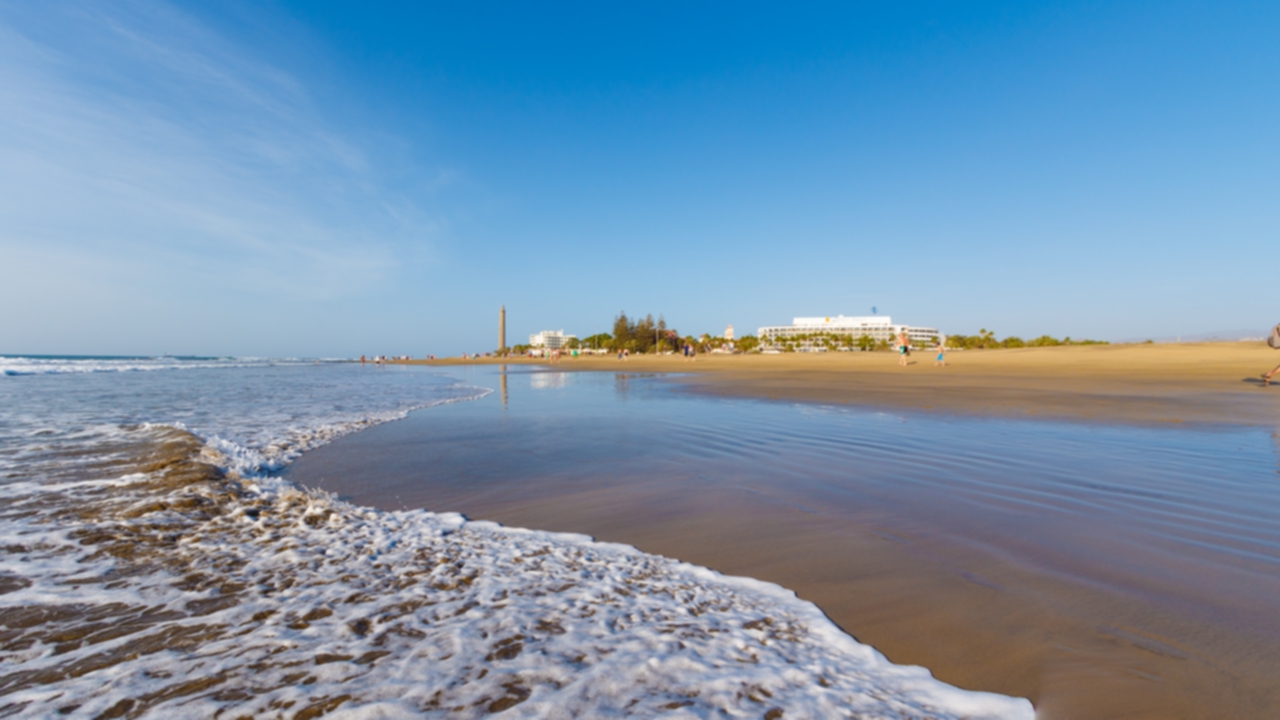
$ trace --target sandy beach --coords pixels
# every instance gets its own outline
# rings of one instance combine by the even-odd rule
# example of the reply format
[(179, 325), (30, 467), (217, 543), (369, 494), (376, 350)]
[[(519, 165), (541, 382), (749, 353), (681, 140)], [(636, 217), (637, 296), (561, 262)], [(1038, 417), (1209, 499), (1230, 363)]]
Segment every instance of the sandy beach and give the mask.
[[(1268, 426), (1280, 423), (1280, 385), (1264, 389), (1259, 375), (1280, 363), (1280, 354), (1260, 342), (1217, 343), (1097, 345), (947, 352), (946, 367), (935, 367), (933, 351), (916, 351), (906, 368), (897, 366), (897, 354), (884, 352), (759, 355), (699, 355), (694, 363), (679, 356), (634, 356), (622, 362), (612, 355), (562, 359), (554, 366), (560, 371), (659, 372), (690, 374), (684, 381), (710, 394), (1010, 417), (1038, 417), (1124, 423), (1218, 423)], [(546, 364), (541, 358), (463, 360), (454, 358), (411, 363), (439, 365), (474, 364)]]

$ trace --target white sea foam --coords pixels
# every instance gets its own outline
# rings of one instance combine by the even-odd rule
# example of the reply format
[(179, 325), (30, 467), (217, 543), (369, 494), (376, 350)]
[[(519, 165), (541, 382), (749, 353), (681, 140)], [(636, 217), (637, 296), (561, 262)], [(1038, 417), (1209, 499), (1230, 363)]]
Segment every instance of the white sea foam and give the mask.
[(114, 372), (137, 372), (194, 369), (249, 367), (276, 364), (301, 364), (309, 361), (298, 359), (221, 358), (178, 358), (165, 356), (150, 358), (109, 358), (0, 356), (0, 376), (9, 376)]
[[(153, 387), (153, 397), (131, 408), (108, 407), (99, 377), (63, 403), (0, 413), (0, 437), (10, 462), (0, 530), (0, 715), (46, 717), (60, 711), (86, 716), (200, 718), (216, 716), (471, 717), (498, 712), (511, 717), (840, 717), (1031, 718), (1034, 711), (1026, 700), (959, 690), (932, 679), (925, 669), (896, 665), (837, 629), (816, 607), (778, 586), (715, 572), (584, 537), (507, 528), (450, 514), (375, 511), (295, 488), (269, 474), (302, 451), (364, 425), (403, 416), (408, 408), (478, 396), (479, 390), (417, 376), (297, 368), (254, 370)], [(132, 450), (182, 441), (181, 423), (206, 440), (201, 455), (230, 474), (177, 481), (188, 470), (170, 465), (146, 472), (106, 472)], [(67, 449), (109, 462), (56, 473)], [(213, 384), (206, 411), (173, 418)], [(162, 423), (122, 423), (148, 413)], [(14, 419), (41, 416), (30, 428)]]
[[(243, 601), (207, 614), (189, 615), (190, 604), (219, 597), (216, 592), (181, 592), (165, 572), (117, 586), (90, 584), (80, 557), (59, 551), (6, 556), (3, 571), (40, 576), (40, 582), (2, 597), (6, 607), (64, 602), (137, 607), (182, 616), (156, 630), (200, 636), (197, 646), (143, 654), (102, 672), (21, 689), (5, 698), (21, 717), (42, 717), (69, 705), (91, 717), (128, 701), (175, 695), (170, 701), (148, 704), (146, 716), (207, 718), (231, 705), (236, 715), (335, 705), (351, 716), (406, 717), (434, 714), (471, 718), (504, 708), (511, 717), (711, 716), (758, 717), (777, 707), (789, 718), (882, 717), (1033, 717), (1029, 702), (957, 690), (932, 679), (924, 669), (894, 665), (837, 629), (814, 607), (775, 585), (737, 578), (577, 536), (518, 530), (425, 512), (388, 513), (352, 507), (325, 497), (284, 493), (273, 503), (297, 502), (294, 513), (233, 514), (222, 521), (227, 527), (186, 540), (174, 551), (211, 565), (240, 566), (222, 579), (251, 586)], [(7, 659), (33, 674), (125, 648), (133, 637), (125, 636), (55, 655), (40, 644)], [(29, 528), (7, 526), (3, 543), (29, 542)], [(204, 677), (218, 680), (199, 691), (174, 692)], [(70, 576), (85, 577), (86, 585), (63, 585)]]

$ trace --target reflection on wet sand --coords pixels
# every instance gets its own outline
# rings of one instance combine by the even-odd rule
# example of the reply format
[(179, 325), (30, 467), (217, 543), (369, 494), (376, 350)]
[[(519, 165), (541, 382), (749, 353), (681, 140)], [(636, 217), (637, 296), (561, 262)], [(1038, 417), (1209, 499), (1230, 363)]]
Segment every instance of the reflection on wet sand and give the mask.
[(777, 582), (814, 601), (846, 630), (900, 662), (921, 664), (958, 686), (1031, 696), (1044, 717), (1265, 717), (1280, 709), (1280, 624), (1273, 601), (1280, 596), (1280, 499), (1274, 434), (1256, 430), (1162, 430), (850, 412), (817, 406), (694, 398), (650, 377), (525, 373), (511, 372), (509, 412), (496, 424), (491, 401), (430, 410), (316, 450), (293, 467), (291, 478), (373, 505), (455, 510), (513, 525), (584, 533), (736, 574)]

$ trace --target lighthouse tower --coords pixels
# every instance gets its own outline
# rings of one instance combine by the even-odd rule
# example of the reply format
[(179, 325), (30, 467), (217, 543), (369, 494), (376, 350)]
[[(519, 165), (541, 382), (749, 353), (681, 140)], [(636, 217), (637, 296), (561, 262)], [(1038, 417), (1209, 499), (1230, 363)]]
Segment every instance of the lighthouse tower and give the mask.
[(507, 348), (505, 337), (506, 335), (506, 324), (505, 305), (500, 307), (499, 328), (499, 342), (498, 349), (499, 353), (505, 353)]

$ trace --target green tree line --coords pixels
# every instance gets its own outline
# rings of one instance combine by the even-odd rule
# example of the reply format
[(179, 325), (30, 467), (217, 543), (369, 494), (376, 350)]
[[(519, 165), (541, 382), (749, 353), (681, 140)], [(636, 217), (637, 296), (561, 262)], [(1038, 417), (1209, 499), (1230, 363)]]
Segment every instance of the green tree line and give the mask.
[[(784, 352), (796, 352), (800, 347), (824, 348), (830, 351), (849, 350), (857, 349), (863, 351), (885, 351), (893, 349), (893, 343), (887, 339), (877, 340), (866, 333), (856, 337), (852, 334), (818, 331), (811, 333), (799, 334), (776, 338), (774, 346)], [(936, 344), (936, 337), (930, 341)]]
[[(815, 349), (824, 348), (830, 351), (850, 350), (871, 351), (890, 351), (896, 349), (896, 339), (877, 339), (865, 333), (859, 336), (823, 331), (793, 335), (776, 338), (774, 347), (785, 352), (794, 352), (806, 346)], [(977, 335), (952, 335), (947, 337), (946, 346), (952, 349), (984, 349), (1109, 344), (1105, 341), (1091, 340), (1074, 340), (1068, 336), (1060, 340), (1046, 334), (1028, 341), (1014, 335), (1001, 340), (996, 338), (994, 333), (983, 328)], [(938, 337), (932, 337), (924, 343), (925, 347), (932, 348), (938, 343)]]
[(1066, 345), (1104, 345), (1110, 343), (1105, 341), (1085, 339), (1081, 340), (1073, 340), (1069, 335), (1060, 340), (1046, 334), (1028, 341), (1016, 336), (1009, 336), (1001, 340), (996, 339), (995, 334), (984, 328), (976, 335), (952, 335), (947, 337), (947, 347), (955, 349), (986, 349), (1059, 346)]
[(663, 350), (674, 350), (679, 340), (679, 334), (674, 329), (668, 328), (664, 318), (660, 315), (656, 323), (650, 314), (639, 320), (630, 319), (624, 311), (615, 318), (610, 347), (613, 351), (627, 350), (633, 353), (657, 352)]
[(656, 321), (650, 313), (639, 319), (634, 319), (622, 311), (613, 322), (612, 333), (599, 333), (571, 343), (568, 347), (595, 348), (606, 349), (617, 352), (625, 349), (634, 354), (666, 352), (680, 352), (683, 346), (687, 344), (699, 352), (708, 352), (714, 349), (730, 346), (741, 352), (750, 352), (759, 346), (758, 338), (750, 335), (730, 341), (722, 337), (715, 337), (705, 334), (700, 337), (683, 336), (674, 328), (668, 326), (664, 317), (660, 315)]

